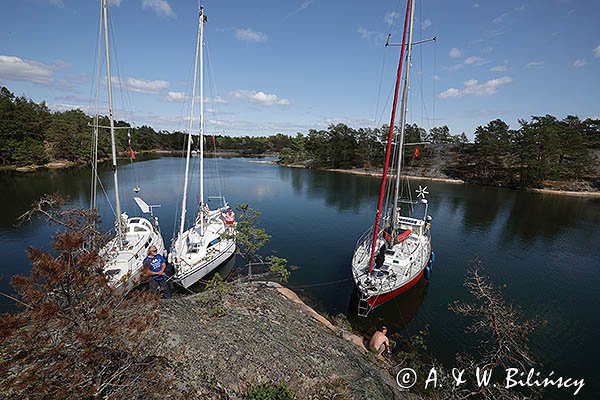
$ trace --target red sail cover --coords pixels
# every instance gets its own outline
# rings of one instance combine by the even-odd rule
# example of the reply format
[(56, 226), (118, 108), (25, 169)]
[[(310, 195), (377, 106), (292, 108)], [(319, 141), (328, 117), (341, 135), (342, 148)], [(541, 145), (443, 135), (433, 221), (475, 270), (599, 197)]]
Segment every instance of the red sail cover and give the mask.
[(398, 235), (398, 243), (400, 243), (404, 241), (404, 240), (410, 236), (411, 232), (411, 230), (409, 229), (405, 230), (405, 231)]

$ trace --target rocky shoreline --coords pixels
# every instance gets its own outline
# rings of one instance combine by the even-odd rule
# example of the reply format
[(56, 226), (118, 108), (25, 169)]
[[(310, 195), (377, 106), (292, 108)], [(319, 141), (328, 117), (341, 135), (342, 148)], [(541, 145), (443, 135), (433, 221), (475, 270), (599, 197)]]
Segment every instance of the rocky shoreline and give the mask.
[(163, 301), (159, 309), (161, 334), (164, 339), (164, 352), (169, 355), (174, 368), (174, 387), (178, 392), (190, 394), (194, 398), (241, 399), (250, 387), (264, 383), (274, 384), (285, 383), (299, 399), (343, 398), (348, 399), (406, 399), (414, 397), (400, 391), (386, 362), (375, 358), (364, 348), (362, 338), (332, 324), (301, 301), (292, 291), (273, 282), (238, 282), (226, 283), (202, 293)]
[[(542, 194), (561, 195), (583, 197), (600, 197), (600, 191), (596, 191), (587, 185), (574, 182), (550, 181), (545, 183), (545, 188), (523, 188), (521, 189)], [(411, 180), (423, 180), (459, 184), (463, 184), (468, 183), (463, 180), (449, 177), (438, 171), (430, 173), (421, 169), (410, 171), (409, 169), (410, 174), (402, 176)], [(319, 170), (341, 173), (379, 177), (383, 174), (377, 170), (360, 168), (342, 169), (330, 169), (324, 168)], [(268, 163), (293, 168), (311, 168), (306, 164), (301, 163), (285, 164), (279, 163), (275, 161), (261, 161), (258, 163)], [(394, 174), (390, 174), (389, 177), (394, 177)]]
[[(42, 169), (64, 169), (89, 165), (89, 161), (82, 161), (78, 162), (66, 160), (53, 160), (45, 164), (34, 164), (21, 166), (13, 165), (8, 165), (0, 167), (0, 171), (14, 171), (23, 173), (36, 171)], [(213, 157), (213, 156), (226, 158), (243, 157), (275, 157), (277, 154), (244, 154), (234, 151), (225, 151), (211, 152), (207, 157)], [(172, 156), (176, 156), (180, 157), (184, 155), (184, 152), (179, 150), (149, 150), (136, 152), (136, 156), (145, 155)], [(125, 158), (129, 157), (128, 153), (123, 153), (118, 155), (119, 158)], [(110, 159), (100, 159), (99, 163), (107, 162)]]

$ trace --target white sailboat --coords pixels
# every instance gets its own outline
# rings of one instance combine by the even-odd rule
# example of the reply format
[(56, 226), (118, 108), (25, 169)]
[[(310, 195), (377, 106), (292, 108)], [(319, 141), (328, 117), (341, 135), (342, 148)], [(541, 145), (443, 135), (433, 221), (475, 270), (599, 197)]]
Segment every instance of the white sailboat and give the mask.
[[(234, 214), (223, 197), (215, 198), (221, 202), (218, 208), (211, 210), (204, 200), (204, 113), (203, 63), (204, 27), (206, 20), (202, 7), (200, 7), (196, 48), (194, 75), (188, 131), (188, 136), (180, 228), (172, 242), (169, 260), (175, 267), (174, 281), (183, 287), (188, 288), (212, 271), (222, 265), (232, 257), (236, 249), (234, 237)], [(196, 94), (196, 88), (198, 72), (198, 62), (200, 66), (200, 125), (199, 133), (200, 139), (199, 159), (200, 175), (200, 197), (198, 207), (198, 212), (191, 227), (186, 230), (186, 219), (189, 175), (193, 128), (193, 122)]]
[[(108, 284), (124, 294), (128, 293), (132, 289), (141, 283), (140, 274), (143, 267), (143, 261), (150, 246), (156, 246), (159, 254), (164, 254), (164, 242), (160, 230), (157, 217), (153, 215), (152, 210), (155, 206), (150, 206), (138, 197), (133, 198), (143, 213), (150, 213), (150, 219), (139, 217), (130, 218), (127, 214), (122, 212), (120, 202), (116, 144), (114, 120), (108, 25), (108, 0), (102, 0), (101, 8), (101, 23), (104, 35), (108, 98), (112, 159), (113, 176), (115, 195), (115, 212), (116, 216), (115, 227), (116, 235), (100, 250), (100, 255), (105, 260), (104, 271), (107, 277)], [(95, 155), (92, 164), (92, 207), (96, 208), (97, 156), (98, 119), (96, 116), (94, 127), (94, 143)]]
[[(406, 123), (407, 99), (411, 54), (413, 44), (412, 37), (415, 1), (408, 0), (404, 28), (402, 46), (396, 81), (394, 100), (385, 160), (375, 224), (365, 232), (357, 242), (352, 259), (352, 273), (359, 295), (358, 315), (367, 316), (372, 309), (406, 291), (416, 284), (424, 276), (430, 274), (433, 261), (431, 246), (430, 225), (431, 218), (428, 214), (427, 188), (419, 188), (417, 197), (422, 199), (418, 202), (400, 200), (399, 192), (403, 182), (401, 177)], [(387, 185), (387, 177), (391, 157), (395, 117), (405, 51), (406, 55), (404, 70), (404, 83), (402, 95), (401, 123), (392, 164), (397, 173), (393, 184)], [(417, 204), (423, 206), (425, 212), (421, 218), (408, 215)], [(383, 204), (386, 192), (393, 198), (392, 203), (384, 211)], [(406, 40), (408, 30), (408, 45)]]

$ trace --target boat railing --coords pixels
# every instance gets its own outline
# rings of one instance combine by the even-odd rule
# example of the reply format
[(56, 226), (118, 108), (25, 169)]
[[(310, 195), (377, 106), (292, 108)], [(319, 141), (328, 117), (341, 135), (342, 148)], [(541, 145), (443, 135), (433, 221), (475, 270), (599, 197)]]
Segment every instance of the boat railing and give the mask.
[(366, 230), (359, 238), (356, 243), (355, 248), (355, 252), (361, 247), (365, 245), (365, 241), (366, 242), (368, 243), (371, 239), (372, 241), (374, 227), (372, 226)]

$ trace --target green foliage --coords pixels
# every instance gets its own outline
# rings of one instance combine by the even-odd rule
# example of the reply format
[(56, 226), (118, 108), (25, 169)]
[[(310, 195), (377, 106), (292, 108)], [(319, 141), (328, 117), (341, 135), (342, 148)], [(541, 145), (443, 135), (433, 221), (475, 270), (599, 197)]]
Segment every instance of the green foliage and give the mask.
[(286, 268), (287, 264), (287, 259), (271, 255), (267, 257), (267, 261), (270, 266), (269, 269), (270, 272), (276, 274), (282, 282), (286, 283), (289, 279), (290, 273), (288, 269)]
[(229, 286), (223, 279), (217, 271), (213, 277), (206, 285), (205, 290), (208, 291), (214, 291), (218, 296), (221, 300), (225, 294), (229, 291)]
[(600, 125), (591, 120), (581, 121), (575, 116), (568, 116), (562, 121), (551, 115), (533, 116), (531, 121), (519, 120), (520, 130), (510, 130), (507, 124), (500, 120), (491, 121), (486, 127), (478, 127), (475, 134), (475, 161), (477, 165), (477, 178), (484, 183), (493, 183), (511, 186), (533, 187), (538, 186), (545, 180), (576, 180), (583, 177), (591, 163), (589, 149), (594, 137), (592, 131), (597, 130), (596, 135), (600, 136)]
[(352, 332), (352, 326), (346, 315), (342, 313), (339, 313), (332, 318), (335, 326), (344, 331), (351, 332)]
[(296, 398), (292, 390), (284, 383), (280, 383), (276, 385), (270, 384), (262, 384), (251, 387), (244, 395), (244, 400), (293, 400)]
[(236, 207), (237, 222), (236, 229), (236, 241), (241, 254), (247, 260), (249, 269), (249, 276), (251, 276), (251, 265), (258, 251), (269, 241), (270, 237), (263, 228), (256, 228), (256, 223), (260, 215), (260, 211), (250, 208), (248, 204), (238, 204)]
[[(475, 165), (474, 173), (464, 170), (455, 177), (486, 184), (527, 187), (540, 186), (544, 180), (578, 180), (587, 176), (592, 160), (589, 149), (600, 148), (600, 120), (588, 118), (582, 122), (577, 116), (568, 115), (562, 121), (550, 115), (532, 117), (530, 121), (519, 120), (520, 128), (512, 131), (504, 121), (497, 119), (476, 128), (474, 145), (466, 150), (467, 137), (465, 133), (453, 136), (447, 126), (432, 127), (428, 132), (415, 124), (407, 124), (405, 132), (405, 143), (429, 142), (442, 145), (459, 144), (463, 165)], [(5, 87), (0, 87), (0, 166), (13, 165), (44, 164), (50, 160), (63, 159), (82, 163), (90, 158), (93, 119), (80, 110), (51, 112), (44, 102), (38, 104), (22, 96), (18, 98)], [(271, 136), (249, 137), (214, 136), (214, 149), (221, 151), (233, 151), (245, 155), (279, 153), (279, 161), (284, 164), (306, 162), (317, 167), (332, 168), (381, 168), (390, 126), (354, 129), (344, 124), (332, 124), (325, 130), (309, 130), (307, 137), (300, 133), (293, 137), (279, 133)], [(116, 130), (117, 148), (120, 154), (128, 153), (128, 130), (131, 135), (132, 148), (136, 152), (155, 149), (170, 150), (184, 150), (188, 135), (181, 132), (156, 131), (148, 125), (134, 128)], [(420, 157), (414, 157), (414, 146), (406, 146), (403, 156), (404, 164), (417, 166), (427, 163), (433, 153), (430, 146), (420, 146)], [(98, 157), (104, 160), (110, 156), (110, 139), (107, 129), (100, 128), (98, 134)], [(97, 125), (108, 126), (110, 122), (106, 116), (99, 116)], [(205, 149), (213, 149), (211, 138), (205, 137)], [(126, 121), (115, 121), (116, 127), (131, 127)], [(247, 248), (253, 257), (256, 249), (252, 245)], [(259, 245), (264, 240), (256, 230)], [(399, 135), (399, 128), (394, 126), (394, 134)]]
[(215, 273), (212, 279), (208, 281), (202, 294), (199, 298), (199, 301), (205, 306), (209, 306), (208, 313), (211, 318), (218, 318), (227, 315), (228, 311), (226, 307), (223, 304), (224, 298), (230, 289), (230, 284), (224, 281), (219, 273)]

